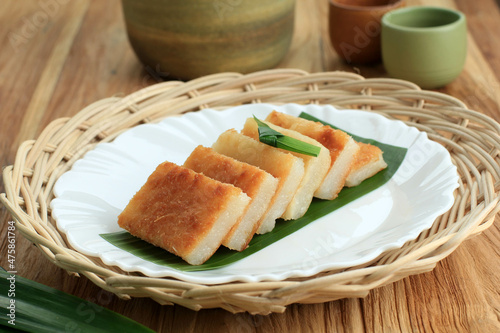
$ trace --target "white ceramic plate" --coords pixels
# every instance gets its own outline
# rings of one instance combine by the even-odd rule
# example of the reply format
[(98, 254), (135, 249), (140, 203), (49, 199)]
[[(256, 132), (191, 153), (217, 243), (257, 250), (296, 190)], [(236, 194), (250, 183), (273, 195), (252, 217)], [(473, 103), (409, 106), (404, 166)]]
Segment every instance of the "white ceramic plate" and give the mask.
[[(288, 278), (311, 276), (322, 271), (359, 265), (374, 259), (384, 251), (400, 247), (406, 242), (415, 238), (424, 230), (431, 226), (435, 218), (447, 211), (454, 202), (453, 192), (458, 186), (457, 172), (446, 149), (427, 138), (426, 134), (404, 124), (373, 113), (353, 110), (339, 111), (330, 106), (288, 104), (279, 106), (264, 104), (252, 104), (231, 108), (224, 111), (204, 110), (166, 119), (160, 123), (140, 125), (125, 132), (110, 143), (101, 143), (74, 164), (72, 169), (61, 176), (55, 185), (54, 191), (56, 198), (51, 202), (52, 212), (59, 229), (66, 234), (71, 245), (77, 250), (87, 255), (99, 257), (108, 265), (115, 265), (126, 271), (137, 271), (152, 277), (171, 277), (194, 283), (215, 284), (236, 281), (250, 282), (283, 280)], [(120, 231), (117, 221), (117, 216), (159, 163), (167, 160), (181, 165), (197, 145), (211, 146), (222, 132), (230, 128), (241, 129), (245, 120), (253, 114), (262, 119), (273, 109), (294, 115), (304, 111), (353, 134), (409, 149), (404, 160), (391, 180), (376, 190), (317, 220), (296, 232), (265, 248), (231, 265), (213, 270), (185, 272), (151, 263), (115, 247), (100, 237), (99, 234)]]

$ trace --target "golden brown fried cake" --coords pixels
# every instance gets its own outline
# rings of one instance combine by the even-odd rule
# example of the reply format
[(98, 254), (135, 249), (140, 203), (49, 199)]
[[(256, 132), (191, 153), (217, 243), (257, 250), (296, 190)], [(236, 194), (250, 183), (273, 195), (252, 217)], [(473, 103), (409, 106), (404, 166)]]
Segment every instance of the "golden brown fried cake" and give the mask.
[(358, 144), (349, 135), (344, 132), (322, 124), (321, 123), (282, 113), (273, 110), (267, 117), (266, 121), (281, 127), (296, 131), (317, 141), (330, 151), (330, 167), (328, 172), (318, 189), (315, 191), (314, 196), (318, 198), (331, 200), (335, 198), (343, 187), (356, 158), (359, 148)]
[(357, 159), (355, 161), (350, 173), (347, 178), (345, 185), (349, 187), (353, 187), (358, 185), (364, 180), (373, 176), (380, 171), (386, 168), (387, 165), (383, 158), (383, 152), (379, 147), (369, 144), (358, 142), (360, 148)]
[(278, 180), (268, 173), (255, 166), (245, 163), (219, 153), (209, 147), (197, 146), (184, 163), (184, 166), (221, 182), (231, 184), (239, 188), (252, 199), (246, 210), (239, 220), (226, 236), (222, 244), (231, 249), (239, 251), (244, 250), (260, 226), (262, 217), (267, 210), (276, 190), (278, 184)]
[(193, 265), (203, 264), (218, 248), (226, 235), (243, 213), (250, 202), (250, 198), (238, 188), (229, 184), (225, 184), (181, 166), (168, 162), (164, 162), (158, 166), (138, 192), (133, 197), (118, 218), (118, 225), (127, 230), (133, 235), (183, 258), (187, 262)]
[(258, 167), (278, 179), (278, 185), (275, 194), (271, 200), (270, 205), (264, 215), (260, 226), (257, 233), (262, 234), (270, 231), (274, 228), (276, 220), (284, 213), (299, 185), (304, 174), (304, 162), (291, 154), (283, 152), (242, 134), (232, 129), (221, 134), (212, 147), (215, 151), (238, 160)]
[[(314, 194), (321, 184), (330, 167), (330, 155), (328, 150), (315, 140), (311, 138), (294, 131), (283, 128), (270, 123), (266, 123), (273, 129), (285, 135), (319, 147), (321, 148), (319, 155), (316, 157), (293, 152), (288, 152), (300, 158), (304, 161), (305, 172), (300, 184), (285, 212), (282, 217), (284, 220), (297, 219), (305, 214), (311, 203)], [(248, 118), (243, 127), (242, 133), (257, 140), (259, 136), (258, 131), (258, 126), (254, 118)], [(278, 148), (272, 148), (281, 151), (286, 151)]]

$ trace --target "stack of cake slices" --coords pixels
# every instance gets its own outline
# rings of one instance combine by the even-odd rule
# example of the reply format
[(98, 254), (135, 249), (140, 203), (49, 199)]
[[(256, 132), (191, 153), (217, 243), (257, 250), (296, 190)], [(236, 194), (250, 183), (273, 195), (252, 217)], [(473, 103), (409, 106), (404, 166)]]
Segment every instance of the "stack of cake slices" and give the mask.
[(233, 250), (242, 251), (247, 247), (254, 235), (272, 232), (278, 219), (281, 223), (302, 217), (306, 212), (314, 197), (326, 200), (334, 200), (344, 186), (355, 186), (387, 167), (380, 149), (373, 145), (357, 142), (344, 132), (320, 123), (274, 111), (264, 120), (267, 125), (282, 134), (316, 146), (320, 148), (318, 156), (311, 156), (274, 147), (259, 141), (258, 124), (254, 118), (247, 119), (241, 132), (231, 129), (221, 133), (211, 147), (198, 146), (191, 153), (182, 166), (166, 161), (160, 164), (130, 201), (118, 217), (118, 224), (133, 235), (164, 249), (182, 258), (191, 265), (200, 265), (210, 258), (221, 245)]

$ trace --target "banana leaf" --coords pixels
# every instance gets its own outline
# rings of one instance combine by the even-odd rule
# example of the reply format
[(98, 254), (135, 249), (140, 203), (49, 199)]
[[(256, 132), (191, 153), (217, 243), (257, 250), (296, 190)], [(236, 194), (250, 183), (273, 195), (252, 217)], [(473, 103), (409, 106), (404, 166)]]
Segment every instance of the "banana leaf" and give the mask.
[[(188, 264), (180, 258), (160, 248), (154, 246), (124, 231), (99, 235), (115, 246), (136, 256), (159, 265), (166, 266), (183, 271), (196, 271), (216, 269), (230, 264), (242, 259), (299, 230), (315, 220), (336, 210), (378, 188), (385, 184), (395, 173), (404, 159), (407, 149), (352, 135), (356, 141), (368, 143), (378, 146), (383, 152), (388, 167), (374, 176), (364, 181), (356, 187), (344, 188), (335, 200), (326, 200), (314, 199), (305, 215), (299, 219), (287, 221), (278, 220), (274, 229), (268, 233), (254, 236), (247, 249), (240, 252), (230, 250), (221, 246), (212, 257), (203, 264), (195, 266)], [(321, 121), (308, 114), (303, 113), (299, 116), (310, 120)], [(335, 127), (327, 123), (321, 122), (327, 125)]]
[(148, 328), (124, 316), (91, 302), (11, 273), (0, 269), (0, 332), (35, 332), (39, 333), (72, 332), (139, 332), (155, 332)]

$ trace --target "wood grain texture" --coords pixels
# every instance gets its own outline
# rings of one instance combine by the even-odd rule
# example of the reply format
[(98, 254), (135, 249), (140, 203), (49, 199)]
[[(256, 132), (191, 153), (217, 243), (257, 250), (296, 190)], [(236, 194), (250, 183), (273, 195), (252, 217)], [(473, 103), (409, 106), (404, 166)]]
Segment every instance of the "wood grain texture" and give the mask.
[[(136, 299), (125, 301), (99, 288), (84, 277), (76, 277), (49, 263), (35, 246), (20, 236), (16, 238), (16, 264), (19, 275), (92, 301), (129, 317), (159, 332), (451, 332), (500, 332), (500, 221), (498, 216), (496, 222), (480, 235), (466, 241), (454, 252), (442, 261), (430, 272), (410, 277), (372, 291), (365, 299), (347, 299), (321, 304), (289, 306), (285, 313), (266, 316), (252, 316), (248, 314), (231, 314), (223, 310), (202, 310), (197, 312), (178, 306), (162, 306), (149, 299)], [(0, 12), (2, 47), (0, 54), (0, 157), (1, 166), (13, 164), (17, 147), (23, 140), (35, 138), (50, 121), (60, 117), (70, 117), (90, 103), (114, 95), (125, 95), (160, 81), (163, 69), (144, 67), (138, 62), (127, 41), (119, 1), (7, 1)], [(500, 13), (498, 0), (439, 0), (408, 0), (409, 5), (429, 4), (461, 9), (468, 18), (469, 38), (468, 56), (465, 69), (455, 81), (438, 91), (451, 95), (463, 101), (471, 108), (500, 121), (500, 34), (498, 28)], [(311, 72), (338, 70), (358, 73), (366, 77), (386, 77), (382, 65), (352, 67), (339, 59), (330, 45), (327, 33), (327, 2), (322, 0), (297, 0), (296, 23), (291, 49), (279, 67), (302, 69)], [(7, 267), (7, 223), (11, 218), (4, 207), (0, 207), (0, 266)], [(81, 312), (82, 319), (92, 320), (88, 312)]]

